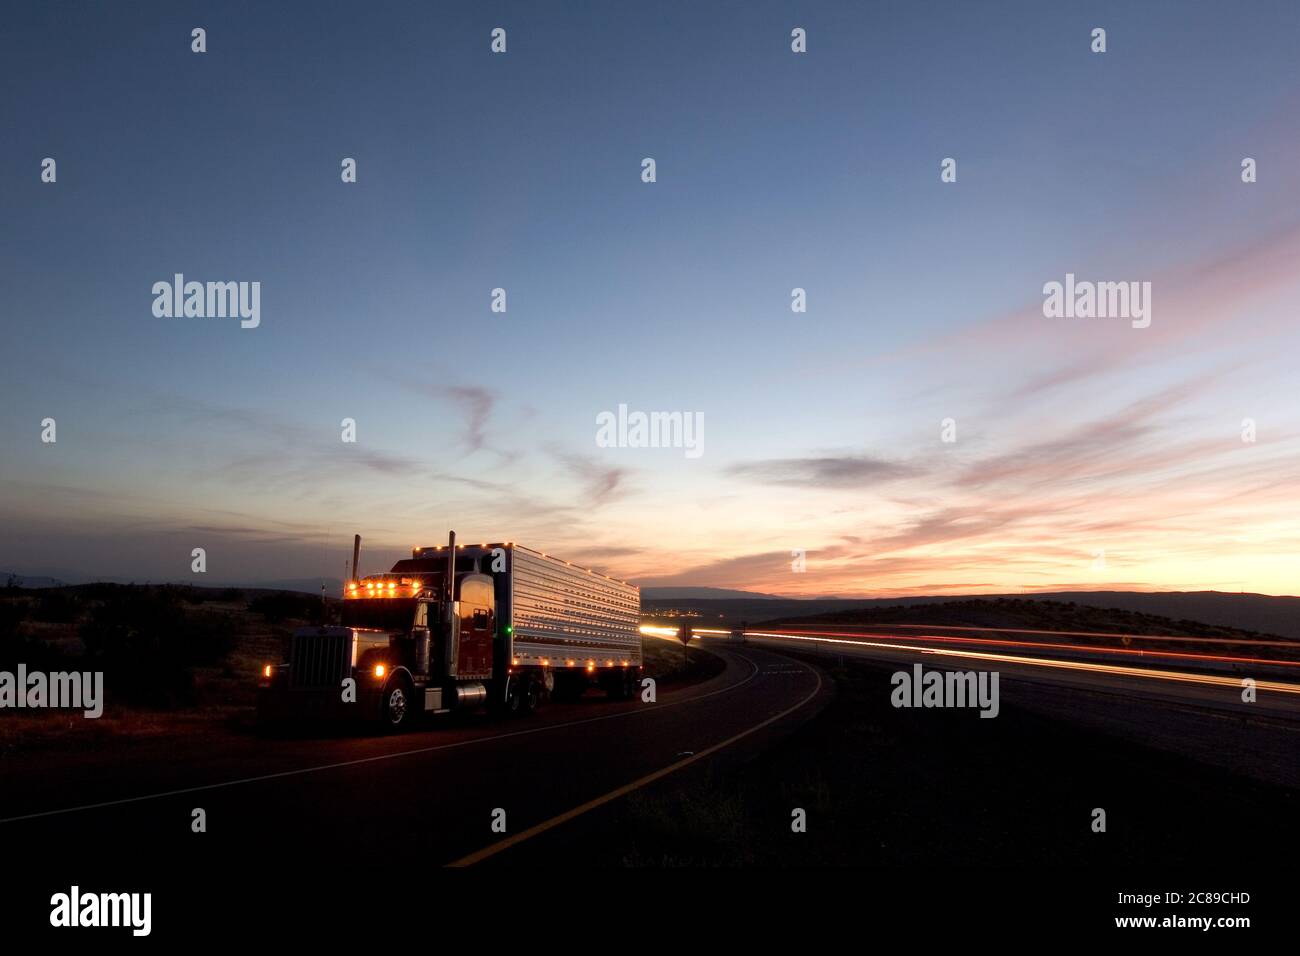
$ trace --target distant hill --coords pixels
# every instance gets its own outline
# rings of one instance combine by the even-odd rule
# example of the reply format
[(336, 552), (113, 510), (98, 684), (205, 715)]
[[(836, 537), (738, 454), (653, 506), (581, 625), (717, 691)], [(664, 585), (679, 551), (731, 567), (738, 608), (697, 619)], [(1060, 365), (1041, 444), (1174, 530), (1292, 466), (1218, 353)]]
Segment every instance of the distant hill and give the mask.
[(342, 594), (343, 580), (335, 578), (305, 578), (303, 579), (288, 579), (254, 582), (250, 584), (233, 585), (264, 590), (274, 590), (297, 591), (316, 596), (320, 595), (323, 582), (326, 595), (336, 598)]
[[(764, 623), (771, 627), (827, 627), (866, 626), (872, 628), (921, 624), (927, 627), (944, 628), (949, 627), (982, 628), (995, 631), (1007, 628), (1053, 631), (1077, 631), (1123, 635), (1182, 636), (1253, 640), (1277, 640), (1281, 635), (1135, 611), (1021, 596), (987, 599), (965, 599), (930, 605), (895, 605), (818, 614)], [(1300, 651), (1300, 639), (1294, 639), (1296, 649)]]
[[(1010, 599), (1050, 601), (1131, 612), (1300, 639), (1300, 597), (1224, 592), (1136, 592), (1118, 591), (993, 594), (961, 596), (861, 599), (800, 599), (764, 597), (717, 599), (695, 598), (662, 599), (643, 591), (643, 610), (692, 610), (702, 617), (733, 623), (745, 621), (749, 624), (855, 610), (888, 607), (914, 607), (984, 599)], [(922, 615), (912, 615), (918, 623), (925, 623)]]
[(1098, 591), (1011, 595), (1004, 596), (1071, 602), (1094, 607), (1119, 609), (1265, 633), (1300, 639), (1300, 597), (1212, 591), (1184, 592), (1150, 592)]
[(339, 578), (316, 578), (286, 579), (254, 582), (210, 580), (198, 575), (191, 578), (155, 581), (142, 578), (108, 577), (93, 578), (79, 577), (73, 580), (63, 580), (46, 576), (32, 576), (0, 571), (0, 589), (12, 578), (17, 586), (26, 589), (74, 587), (96, 583), (169, 585), (204, 590), (233, 588), (254, 591), (296, 591), (319, 597), (323, 582), (327, 595), (334, 597), (341, 596), (343, 583)]
[(712, 587), (646, 587), (641, 589), (642, 600), (652, 600), (715, 599), (772, 600), (782, 600), (778, 596), (742, 590)]
[(0, 572), (0, 587), (7, 586), (11, 583), (16, 587), (25, 588), (48, 588), (64, 586), (64, 582), (53, 577), (37, 576), (27, 576), (11, 572)]

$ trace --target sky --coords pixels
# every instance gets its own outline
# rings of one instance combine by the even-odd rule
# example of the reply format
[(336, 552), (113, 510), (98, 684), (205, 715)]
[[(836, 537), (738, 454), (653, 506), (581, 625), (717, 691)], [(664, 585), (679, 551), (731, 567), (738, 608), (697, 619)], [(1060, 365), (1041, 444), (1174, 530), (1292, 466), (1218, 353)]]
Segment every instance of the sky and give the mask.
[[(362, 571), (380, 571), (411, 547), (446, 541), (517, 541), (649, 586), (716, 586), (794, 595), (875, 596), (1073, 589), (1222, 590), (1296, 594), (1300, 573), (1300, 399), (1296, 383), (1300, 238), (1300, 7), (1293, 3), (1034, 3), (1018, 3), (63, 3), (14, 4), (0, 22), (0, 570), (59, 577), (247, 583), (344, 574), (354, 532), (364, 536)], [(188, 280), (260, 282), (260, 320), (155, 316), (153, 286), (178, 272)], [(1078, 279), (1151, 283), (1151, 320), (1044, 316), (1044, 285)], [(700, 449), (601, 446), (597, 418), (622, 406), (703, 420)], [(206, 29), (206, 53), (191, 52), (192, 28)], [(341, 182), (343, 158), (357, 160), (357, 182)], [(806, 29), (807, 53), (791, 51), (793, 28)], [(491, 52), (493, 28), (506, 29), (506, 53)], [(1256, 160), (1257, 182), (1242, 182), (1242, 158)], [(56, 159), (57, 181), (42, 182), (43, 158)], [(943, 159), (956, 159), (956, 182), (941, 181)], [(494, 288), (506, 289), (506, 312), (491, 311)], [(1091, 51), (1095, 27), (1106, 29), (1106, 52)], [(807, 311), (791, 311), (794, 288), (805, 289)]]

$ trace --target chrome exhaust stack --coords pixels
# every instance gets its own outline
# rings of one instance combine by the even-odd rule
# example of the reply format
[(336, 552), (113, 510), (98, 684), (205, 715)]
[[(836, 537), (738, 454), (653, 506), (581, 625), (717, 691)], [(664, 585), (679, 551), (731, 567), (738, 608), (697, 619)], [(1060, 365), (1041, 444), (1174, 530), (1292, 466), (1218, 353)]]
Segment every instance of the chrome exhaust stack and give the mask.
[(448, 552), (445, 578), (444, 601), (444, 673), (449, 676), (455, 676), (457, 667), (456, 629), (454, 598), (456, 534), (453, 529), (449, 534)]

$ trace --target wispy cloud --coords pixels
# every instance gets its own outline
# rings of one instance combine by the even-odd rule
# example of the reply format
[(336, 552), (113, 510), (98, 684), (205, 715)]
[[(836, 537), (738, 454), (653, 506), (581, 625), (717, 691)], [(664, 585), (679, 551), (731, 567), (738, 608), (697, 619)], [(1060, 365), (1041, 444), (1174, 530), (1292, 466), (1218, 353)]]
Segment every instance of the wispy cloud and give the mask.
[(565, 451), (556, 445), (550, 445), (547, 451), (573, 476), (582, 484), (583, 492), (588, 502), (594, 506), (601, 505), (627, 494), (629, 490), (626, 480), (632, 472), (629, 468), (607, 465), (593, 458)]
[(739, 463), (728, 467), (727, 473), (735, 477), (761, 483), (794, 487), (843, 489), (869, 486), (914, 476), (918, 469), (911, 465), (865, 455), (829, 456), (793, 458), (779, 458)]

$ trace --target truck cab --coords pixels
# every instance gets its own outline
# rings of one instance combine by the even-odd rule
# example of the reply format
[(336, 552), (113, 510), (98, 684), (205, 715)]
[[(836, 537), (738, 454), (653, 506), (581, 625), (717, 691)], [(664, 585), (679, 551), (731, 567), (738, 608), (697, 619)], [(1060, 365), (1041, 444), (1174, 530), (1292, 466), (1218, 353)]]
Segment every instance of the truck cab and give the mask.
[(372, 574), (348, 583), (342, 605), (340, 625), (299, 628), (292, 634), (288, 661), (263, 669), (262, 714), (269, 718), (276, 711), (287, 713), (357, 714), (393, 731), (407, 726), (418, 713), (445, 713), (454, 709), (489, 703), (489, 688), (499, 688), (504, 703), (510, 675), (497, 672), (494, 642), (497, 628), (492, 577), (472, 571), (455, 575), (450, 608), (446, 599), (445, 576), (432, 566), (426, 575)]

